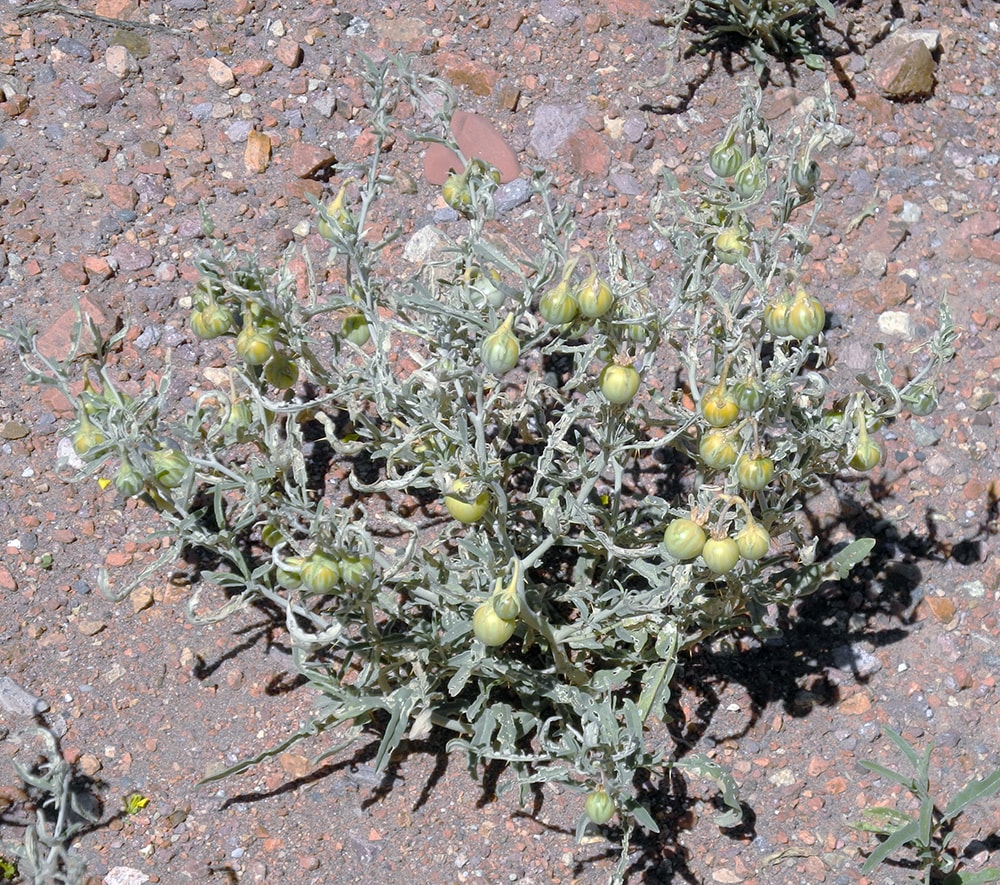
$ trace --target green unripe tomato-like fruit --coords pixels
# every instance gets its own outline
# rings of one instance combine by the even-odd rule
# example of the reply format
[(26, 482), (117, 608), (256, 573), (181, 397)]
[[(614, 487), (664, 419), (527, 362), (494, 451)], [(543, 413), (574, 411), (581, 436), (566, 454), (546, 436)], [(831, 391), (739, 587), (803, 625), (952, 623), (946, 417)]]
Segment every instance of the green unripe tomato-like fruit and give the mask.
[(305, 563), (305, 559), (298, 556), (287, 557), (283, 564), (284, 567), (279, 567), (276, 571), (275, 579), (278, 585), (286, 589), (294, 590), (302, 587), (301, 570)]
[(745, 162), (735, 174), (733, 185), (736, 192), (742, 197), (746, 199), (752, 198), (762, 192), (766, 186), (767, 181), (765, 169), (760, 157), (755, 155)]
[(786, 295), (777, 298), (767, 304), (764, 310), (764, 324), (768, 331), (777, 337), (786, 337), (790, 335), (788, 324), (789, 313), (791, 305), (790, 299)]
[(490, 183), (494, 185), (499, 185), (501, 178), (500, 172), (495, 166), (475, 156), (469, 163), (468, 172), (469, 176), (475, 176), (476, 181)]
[(341, 580), (341, 572), (337, 562), (327, 555), (316, 551), (306, 559), (300, 570), (300, 576), (303, 587), (310, 592), (320, 594), (327, 594), (334, 590)]
[(733, 177), (746, 161), (740, 147), (731, 141), (722, 141), (712, 149), (709, 155), (709, 165), (713, 173), (723, 178)]
[(756, 379), (748, 376), (733, 386), (733, 396), (741, 410), (747, 412), (753, 412), (757, 410), (763, 405), (765, 397), (764, 389)]
[(664, 543), (669, 554), (679, 561), (687, 561), (696, 558), (702, 551), (706, 542), (706, 534), (704, 530), (699, 524), (688, 518), (675, 518), (667, 527), (664, 536)]
[(750, 246), (742, 230), (737, 227), (726, 227), (715, 236), (713, 243), (716, 255), (720, 261), (726, 264), (736, 264), (741, 257), (746, 257), (750, 251)]
[(348, 178), (343, 183), (336, 196), (325, 206), (325, 212), (331, 221), (329, 222), (321, 216), (317, 226), (319, 234), (329, 241), (334, 240), (337, 233), (343, 233), (351, 224), (351, 217), (350, 212), (345, 206), (346, 191), (354, 178)]
[(247, 364), (257, 366), (265, 364), (274, 354), (274, 342), (272, 336), (264, 332), (260, 332), (249, 321), (237, 336), (236, 347), (237, 352)]
[(772, 480), (774, 467), (773, 461), (769, 457), (742, 455), (738, 460), (736, 465), (737, 483), (745, 490), (757, 491), (762, 489)]
[(610, 363), (602, 369), (598, 380), (601, 393), (608, 402), (617, 405), (623, 405), (631, 401), (637, 392), (640, 385), (641, 378), (637, 370), (632, 365), (620, 365), (616, 363)]
[(903, 402), (907, 409), (914, 415), (920, 417), (929, 415), (935, 411), (938, 405), (938, 401), (934, 389), (929, 387), (922, 387), (911, 394), (903, 397)]
[(265, 523), (261, 530), (261, 540), (268, 547), (273, 548), (287, 539), (279, 526), (273, 523)]
[(156, 480), (165, 488), (172, 489), (180, 486), (190, 465), (190, 461), (183, 453), (172, 448), (167, 447), (158, 449), (151, 453), (150, 460)]
[(468, 175), (464, 173), (456, 173), (452, 172), (447, 178), (442, 186), (442, 197), (448, 206), (462, 214), (466, 214), (472, 209), (472, 192), (468, 182)]
[(104, 433), (90, 421), (86, 414), (81, 413), (79, 424), (71, 439), (74, 452), (82, 459), (86, 461), (91, 460), (96, 457), (98, 449), (105, 443), (106, 439)]
[(487, 369), (497, 375), (501, 375), (510, 370), (517, 364), (520, 352), (520, 345), (516, 337), (512, 332), (513, 314), (509, 314), (501, 326), (484, 340), (481, 349), (481, 358)]
[(593, 271), (575, 295), (580, 313), (585, 317), (592, 319), (598, 318), (606, 313), (612, 308), (615, 299), (608, 283)]
[(491, 601), (496, 614), (503, 619), (508, 620), (515, 620), (520, 612), (520, 602), (515, 594), (501, 591), (493, 596)]
[(721, 470), (728, 469), (736, 462), (738, 455), (737, 441), (733, 436), (721, 430), (716, 429), (703, 434), (699, 443), (699, 455), (706, 466), (712, 469)]
[(719, 384), (708, 391), (701, 401), (701, 412), (706, 421), (714, 427), (725, 427), (731, 425), (737, 418), (739, 414), (739, 405), (723, 384)]
[(302, 581), (300, 576), (293, 572), (277, 569), (275, 575), (275, 581), (280, 587), (290, 590), (295, 590), (302, 587)]
[(799, 289), (788, 310), (786, 323), (789, 334), (800, 341), (821, 332), (825, 324), (825, 312), (819, 300), (807, 294), (804, 289)]
[(589, 820), (598, 825), (602, 825), (611, 820), (615, 812), (615, 803), (606, 790), (600, 789), (589, 793), (585, 803), (585, 811)]
[(539, 313), (545, 321), (554, 325), (564, 325), (575, 320), (579, 311), (579, 305), (567, 283), (561, 282), (543, 295), (539, 303)]
[(484, 489), (472, 500), (465, 494), (469, 488), (469, 483), (459, 478), (452, 485), (451, 489), (444, 499), (445, 506), (451, 516), (458, 521), (464, 524), (472, 524), (478, 522), (486, 513), (490, 500), (489, 492)]
[(735, 535), (735, 540), (740, 556), (744, 559), (750, 561), (756, 561), (764, 557), (769, 550), (771, 538), (764, 526), (754, 520), (749, 522)]
[(139, 494), (142, 490), (144, 486), (144, 481), (142, 476), (136, 468), (128, 461), (124, 461), (120, 466), (114, 477), (113, 481), (116, 489), (122, 494), (127, 497), (133, 497)]
[(473, 615), (473, 627), (474, 635), (486, 646), (500, 646), (509, 640), (515, 631), (516, 620), (501, 618), (495, 610), (491, 601), (487, 600), (479, 605)]
[(191, 328), (197, 337), (206, 340), (214, 339), (226, 333), (232, 325), (232, 315), (229, 310), (216, 302), (212, 301), (202, 308), (193, 312), (190, 319)]
[(882, 455), (881, 447), (864, 432), (859, 439), (857, 447), (849, 462), (850, 466), (854, 469), (863, 472), (871, 470), (880, 463)]
[(224, 433), (229, 434), (238, 438), (250, 427), (253, 421), (253, 412), (249, 403), (246, 400), (240, 399), (231, 403), (229, 413), (224, 426)]
[(357, 589), (365, 586), (370, 582), (374, 572), (374, 567), (371, 558), (367, 556), (346, 555), (339, 560), (341, 578), (345, 586), (352, 589)]
[(344, 318), (342, 325), (342, 333), (345, 338), (352, 343), (358, 346), (363, 346), (370, 340), (371, 334), (368, 322), (364, 315), (359, 312), (350, 314)]
[(736, 541), (728, 537), (722, 538), (709, 538), (705, 543), (701, 555), (707, 567), (716, 574), (725, 574), (732, 570), (738, 562), (740, 555)]
[(299, 376), (299, 371), (297, 365), (283, 353), (275, 353), (273, 357), (266, 363), (263, 373), (265, 380), (277, 389), (286, 390), (295, 386)]

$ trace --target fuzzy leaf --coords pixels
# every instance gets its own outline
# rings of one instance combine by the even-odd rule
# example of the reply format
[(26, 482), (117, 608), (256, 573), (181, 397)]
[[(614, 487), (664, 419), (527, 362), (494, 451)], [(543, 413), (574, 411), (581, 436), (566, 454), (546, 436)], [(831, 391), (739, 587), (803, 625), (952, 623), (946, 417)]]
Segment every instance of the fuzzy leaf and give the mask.
[(715, 816), (714, 821), (719, 827), (728, 828), (737, 826), (743, 822), (743, 810), (739, 799), (737, 783), (729, 771), (702, 754), (694, 754), (678, 760), (674, 763), (676, 767), (711, 781), (717, 785), (728, 811)]
[(945, 821), (952, 821), (963, 812), (970, 804), (1000, 791), (1000, 768), (983, 778), (971, 781), (949, 802), (945, 809), (943, 817)]
[(862, 868), (862, 873), (866, 874), (872, 871), (898, 849), (915, 841), (919, 834), (919, 822), (913, 819), (908, 824), (891, 834), (876, 848), (871, 853)]

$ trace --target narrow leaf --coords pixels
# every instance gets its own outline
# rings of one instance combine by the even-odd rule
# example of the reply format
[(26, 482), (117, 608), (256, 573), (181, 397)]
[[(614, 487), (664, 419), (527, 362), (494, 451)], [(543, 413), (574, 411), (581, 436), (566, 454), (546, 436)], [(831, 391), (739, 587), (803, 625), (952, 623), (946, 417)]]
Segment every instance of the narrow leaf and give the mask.
[(905, 776), (878, 763), (873, 762), (869, 760), (860, 760), (859, 764), (863, 767), (885, 778), (901, 785), (908, 789), (913, 790), (915, 786), (912, 776)]
[(948, 821), (952, 820), (960, 814), (970, 804), (995, 793), (1000, 789), (1000, 767), (985, 778), (971, 781), (949, 802), (944, 811), (944, 819)]
[(954, 872), (948, 875), (944, 880), (944, 885), (982, 885), (982, 883), (1000, 882), (1000, 869), (988, 869), (975, 872)]
[(896, 745), (911, 763), (915, 770), (919, 771), (920, 767), (920, 758), (913, 747), (898, 733), (889, 727), (885, 727), (884, 732)]
[(875, 849), (869, 856), (861, 871), (865, 874), (872, 872), (876, 867), (898, 849), (914, 841), (918, 835), (918, 822), (914, 820), (891, 835)]

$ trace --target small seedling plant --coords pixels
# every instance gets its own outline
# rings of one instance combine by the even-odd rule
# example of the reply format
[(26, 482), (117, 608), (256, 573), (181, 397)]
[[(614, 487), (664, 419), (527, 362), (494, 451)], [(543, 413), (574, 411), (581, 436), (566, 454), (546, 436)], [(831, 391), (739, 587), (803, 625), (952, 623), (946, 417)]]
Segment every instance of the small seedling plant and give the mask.
[(863, 767), (904, 788), (918, 801), (916, 813), (906, 813), (894, 808), (881, 806), (865, 809), (861, 822), (854, 824), (855, 828), (885, 837), (879, 846), (870, 853), (862, 869), (862, 873), (870, 873), (892, 856), (905, 849), (911, 852), (921, 880), (926, 885), (938, 882), (948, 885), (973, 885), (1000, 881), (1000, 869), (995, 868), (971, 872), (963, 871), (952, 846), (954, 836), (953, 825), (970, 805), (996, 794), (1000, 789), (1000, 768), (983, 778), (970, 781), (942, 810), (931, 793), (929, 768), (933, 744), (921, 755), (897, 732), (886, 727), (885, 733), (901, 751), (913, 771), (905, 773), (868, 760), (859, 762)]
[[(0, 880), (15, 880), (40, 885), (81, 885), (85, 878), (85, 863), (72, 849), (73, 844), (84, 832), (100, 824), (99, 801), (84, 778), (64, 758), (57, 738), (50, 729), (40, 726), (34, 729), (43, 746), (41, 760), (30, 766), (15, 762), (14, 767), (32, 801), (34, 812), (29, 820), (16, 822), (25, 829), (23, 839), (16, 843), (8, 839), (2, 840), (4, 854), (0, 856)], [(15, 822), (0, 819), (0, 824), (10, 824)]]
[(830, 0), (688, 0), (675, 19), (697, 34), (692, 45), (692, 51), (728, 45), (747, 48), (758, 78), (763, 80), (774, 59), (784, 63), (800, 57), (810, 69), (821, 70), (825, 67), (818, 27), (821, 20), (837, 21), (837, 11)]
[[(823, 562), (798, 510), (827, 474), (870, 471), (883, 456), (876, 428), (905, 408), (927, 414), (936, 404), (936, 374), (951, 350), (949, 313), (901, 390), (879, 349), (876, 375), (837, 391), (827, 382), (826, 310), (802, 280), (820, 172), (813, 157), (833, 119), (828, 102), (808, 124), (811, 139), (772, 137), (752, 93), (691, 184), (664, 177), (650, 222), (677, 256), (668, 273), (655, 274), (621, 250), (610, 228), (599, 254), (578, 248), (572, 211), (560, 205), (543, 170), (532, 174), (533, 198), (519, 220), (530, 235), (514, 243), (514, 225), (495, 216), (496, 170), (479, 158), (463, 158), (440, 192), (454, 219), (408, 238), (435, 244), (415, 270), (400, 269), (396, 205), (403, 196), (385, 155), (394, 138), (446, 141), (455, 97), (437, 80), (416, 74), (404, 59), (364, 63), (373, 149), (367, 162), (341, 170), (330, 198), (314, 206), (320, 252), (297, 244), (273, 268), (220, 243), (199, 259), (190, 320), (192, 332), (227, 356), (227, 383), (201, 388), (184, 405), (168, 374), (141, 395), (121, 390), (109, 368), (118, 340), (81, 321), (81, 333), (98, 351), (79, 390), (79, 363), (47, 359), (24, 329), (14, 334), (31, 382), (55, 385), (76, 403), (72, 444), (87, 473), (112, 477), (116, 490), (156, 508), (176, 546), (162, 562), (197, 553), (203, 565), (187, 605), (191, 619), (210, 622), (262, 603), (281, 613), (291, 641), (294, 666), (317, 692), (317, 707), (304, 728), (218, 775), (237, 773), (309, 737), (324, 742), (317, 761), (374, 732), (380, 739), (374, 765), (382, 770), (403, 742), (443, 728), (476, 776), (487, 761), (507, 764), (525, 799), (534, 783), (559, 782), (580, 793), (578, 828), (619, 822), (624, 863), (633, 826), (658, 827), (632, 785), (673, 765), (709, 778), (721, 787), (727, 827), (742, 814), (733, 779), (708, 758), (675, 752), (663, 729), (675, 668), (688, 649), (734, 630), (772, 630), (777, 608), (850, 571), (873, 546), (862, 538)], [(419, 127), (404, 130), (392, 111), (404, 98), (421, 113)], [(123, 599), (131, 586), (111, 588), (101, 574), (104, 592)]]

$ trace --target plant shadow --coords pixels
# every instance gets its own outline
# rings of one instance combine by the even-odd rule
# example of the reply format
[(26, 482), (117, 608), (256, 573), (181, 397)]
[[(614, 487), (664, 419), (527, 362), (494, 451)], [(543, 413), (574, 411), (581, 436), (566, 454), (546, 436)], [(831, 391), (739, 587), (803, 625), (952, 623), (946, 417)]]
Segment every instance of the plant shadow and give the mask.
[[(845, 579), (825, 582), (812, 594), (773, 612), (773, 634), (760, 638), (745, 630), (693, 648), (682, 657), (669, 710), (674, 720), (666, 724), (675, 760), (726, 741), (746, 737), (770, 708), (779, 707), (786, 716), (805, 718), (816, 708), (836, 705), (853, 686), (864, 685), (879, 666), (871, 651), (905, 640), (918, 616), (917, 607), (923, 598), (923, 564), (963, 569), (983, 561), (985, 541), (997, 532), (999, 502), (991, 492), (982, 504), (982, 517), (969, 533), (955, 541), (941, 537), (933, 509), (925, 511), (923, 530), (902, 532), (881, 510), (879, 502), (889, 496), (886, 488), (870, 486), (873, 503), (864, 506), (857, 500), (857, 480), (835, 479), (830, 484), (835, 504), (822, 511), (816, 503), (803, 504), (803, 514), (818, 541), (817, 560), (825, 560), (853, 538), (869, 537), (877, 541), (869, 557)], [(414, 756), (433, 759), (412, 807), (415, 812), (425, 806), (440, 786), (454, 760), (447, 747), (451, 732), (435, 727), (426, 738), (402, 741), (383, 772), (374, 771), (381, 723), (376, 716), (365, 731), (373, 737), (349, 757), (287, 781), (274, 788), (230, 797), (223, 806), (264, 800), (335, 775), (342, 782), (334, 790), (353, 787), (365, 791), (363, 809), (385, 800), (405, 775), (406, 760)], [(658, 822), (659, 834), (636, 829), (631, 838), (627, 883), (697, 883), (688, 849), (680, 843), (684, 832), (691, 827), (696, 799), (689, 796), (686, 778), (673, 767), (655, 784), (645, 772), (636, 783), (637, 795)], [(741, 685), (750, 700), (737, 731), (716, 727), (724, 693), (728, 685)], [(479, 808), (494, 801), (508, 766), (498, 760), (484, 760), (474, 773), (480, 787)], [(620, 830), (600, 828), (610, 839), (607, 847), (577, 859), (578, 869), (618, 857)], [(754, 811), (744, 805), (744, 821), (739, 827), (722, 830), (728, 838), (744, 840), (754, 838)], [(520, 813), (539, 823), (545, 797), (541, 786), (531, 785), (529, 808)], [(267, 634), (263, 624), (251, 627), (252, 638), (223, 653), (220, 662), (248, 650)], [(219, 665), (199, 662), (198, 674), (206, 679)], [(293, 690), (301, 680), (280, 681), (277, 690)], [(682, 695), (696, 700), (684, 710), (679, 702)]]

